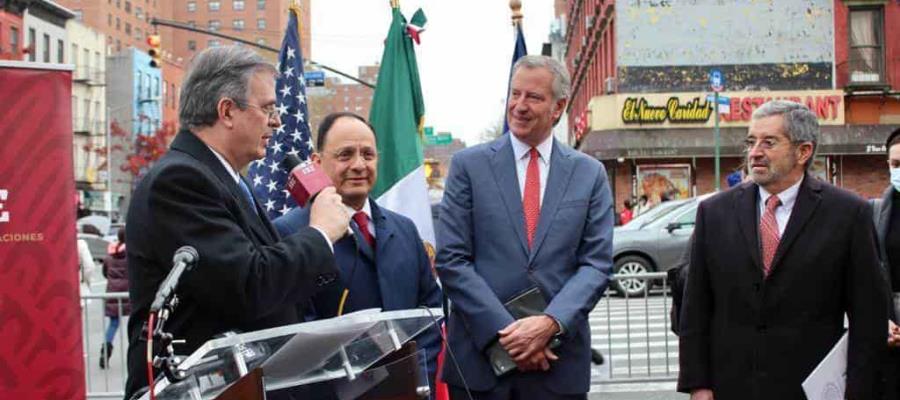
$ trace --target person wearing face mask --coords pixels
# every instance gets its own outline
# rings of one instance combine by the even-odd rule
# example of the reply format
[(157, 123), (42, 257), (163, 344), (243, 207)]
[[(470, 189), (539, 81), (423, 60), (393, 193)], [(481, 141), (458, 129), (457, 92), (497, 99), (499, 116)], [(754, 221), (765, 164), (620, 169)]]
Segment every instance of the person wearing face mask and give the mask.
[(900, 370), (900, 329), (896, 323), (900, 314), (897, 306), (900, 305), (900, 213), (896, 210), (900, 205), (900, 129), (896, 129), (888, 137), (886, 144), (890, 177), (890, 184), (885, 190), (881, 199), (872, 201), (873, 205), (873, 213), (883, 270), (886, 275), (892, 292), (893, 301), (890, 308), (888, 326), (888, 338), (889, 354), (886, 360), (885, 371), (885, 390), (883, 398), (888, 399), (900, 398), (900, 379), (896, 378)]

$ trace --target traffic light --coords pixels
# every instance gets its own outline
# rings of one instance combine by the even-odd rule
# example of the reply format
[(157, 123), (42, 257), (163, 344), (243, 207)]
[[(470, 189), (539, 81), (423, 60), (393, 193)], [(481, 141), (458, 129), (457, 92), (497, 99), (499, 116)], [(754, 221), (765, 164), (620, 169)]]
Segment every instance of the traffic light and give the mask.
[(150, 47), (148, 53), (151, 58), (151, 60), (149, 65), (154, 68), (160, 68), (162, 60), (161, 61), (162, 54), (160, 46), (161, 44), (161, 40), (160, 35), (157, 34), (147, 35), (147, 42)]

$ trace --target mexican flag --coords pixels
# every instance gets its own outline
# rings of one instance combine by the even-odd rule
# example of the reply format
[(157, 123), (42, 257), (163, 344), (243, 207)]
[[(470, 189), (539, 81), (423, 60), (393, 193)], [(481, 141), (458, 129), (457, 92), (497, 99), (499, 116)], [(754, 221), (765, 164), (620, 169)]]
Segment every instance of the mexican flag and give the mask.
[(372, 103), (369, 119), (376, 132), (379, 153), (378, 178), (371, 195), (382, 206), (413, 219), (423, 240), (434, 245), (434, 233), (423, 160), (423, 136), (424, 106), (413, 42), (422, 30), (426, 20), (423, 12), (419, 9), (408, 24), (397, 6), (392, 6), (392, 20), (386, 41)]

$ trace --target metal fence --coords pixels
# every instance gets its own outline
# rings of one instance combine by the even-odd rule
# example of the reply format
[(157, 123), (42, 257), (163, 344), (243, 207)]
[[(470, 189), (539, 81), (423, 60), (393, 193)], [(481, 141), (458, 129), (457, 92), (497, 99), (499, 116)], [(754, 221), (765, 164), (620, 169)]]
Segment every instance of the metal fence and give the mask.
[(669, 313), (672, 305), (670, 283), (665, 272), (613, 276), (610, 283), (618, 282), (630, 287), (643, 287), (639, 295), (621, 294), (609, 289), (589, 316), (592, 336), (592, 347), (603, 354), (605, 363), (592, 371), (592, 385), (625, 383), (674, 382), (678, 377), (678, 337), (672, 333)]
[[(128, 299), (128, 292), (85, 294), (81, 295), (81, 304), (83, 327), (84, 347), (85, 379), (88, 399), (122, 399), (124, 395), (125, 380), (127, 376), (126, 360), (127, 344), (127, 326), (128, 316), (122, 313), (122, 302)], [(116, 305), (117, 314), (119, 318), (119, 326), (112, 342), (113, 348), (108, 362), (104, 368), (100, 368), (101, 346), (106, 343), (105, 335), (112, 320), (105, 316), (105, 304), (108, 300)]]
[[(644, 283), (641, 295), (623, 295), (609, 289), (589, 316), (593, 347), (604, 355), (604, 364), (592, 368), (592, 385), (645, 383), (652, 382), (675, 382), (678, 371), (678, 339), (671, 331), (669, 312), (671, 307), (670, 284), (665, 273), (647, 273), (643, 274), (612, 276), (611, 282)], [(84, 355), (86, 374), (87, 396), (91, 399), (122, 398), (124, 394), (124, 383), (127, 375), (126, 362), (127, 339), (126, 334), (127, 316), (120, 316), (120, 326), (114, 339), (112, 356), (105, 368), (99, 368), (100, 350), (110, 319), (104, 316), (104, 304), (106, 300), (117, 302), (121, 312), (121, 301), (127, 299), (127, 293), (82, 294), (83, 329), (85, 341)]]

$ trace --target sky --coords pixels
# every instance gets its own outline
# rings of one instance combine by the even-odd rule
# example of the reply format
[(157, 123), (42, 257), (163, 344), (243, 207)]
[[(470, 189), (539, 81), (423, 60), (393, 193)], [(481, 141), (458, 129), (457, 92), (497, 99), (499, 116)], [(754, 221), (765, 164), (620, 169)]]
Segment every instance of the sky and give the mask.
[[(511, 12), (508, 0), (400, 0), (401, 10), (408, 20), (417, 8), (422, 8), (428, 20), (416, 51), (425, 104), (425, 125), (434, 127), (436, 132), (450, 132), (470, 145), (477, 144), (483, 131), (498, 123), (503, 113), (515, 35), (511, 22)], [(390, 0), (311, 0), (312, 60), (356, 76), (360, 65), (372, 65), (380, 61), (391, 16)], [(553, 14), (553, 0), (522, 0), (523, 29), (529, 54), (540, 54), (542, 43), (547, 41)]]

